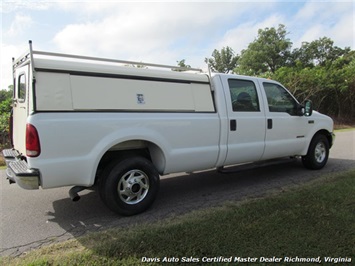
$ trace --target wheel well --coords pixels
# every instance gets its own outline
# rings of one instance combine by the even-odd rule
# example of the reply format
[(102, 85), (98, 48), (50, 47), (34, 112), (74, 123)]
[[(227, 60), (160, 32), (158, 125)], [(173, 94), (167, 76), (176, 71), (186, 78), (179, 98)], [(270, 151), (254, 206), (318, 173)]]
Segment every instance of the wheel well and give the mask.
[(95, 183), (96, 184), (100, 178), (103, 171), (112, 161), (121, 158), (123, 159), (129, 157), (138, 156), (143, 157), (151, 161), (159, 173), (162, 174), (164, 170), (165, 166), (165, 157), (163, 152), (160, 147), (153, 143), (148, 141), (138, 140), (129, 140), (131, 141), (126, 141), (115, 145), (105, 152), (100, 161), (96, 172)]
[(331, 133), (326, 130), (322, 129), (324, 130), (321, 130), (317, 132), (316, 131), (316, 135), (315, 133), (314, 136), (319, 135), (324, 135), (327, 139), (329, 144), (329, 148), (332, 147), (333, 143), (333, 138)]

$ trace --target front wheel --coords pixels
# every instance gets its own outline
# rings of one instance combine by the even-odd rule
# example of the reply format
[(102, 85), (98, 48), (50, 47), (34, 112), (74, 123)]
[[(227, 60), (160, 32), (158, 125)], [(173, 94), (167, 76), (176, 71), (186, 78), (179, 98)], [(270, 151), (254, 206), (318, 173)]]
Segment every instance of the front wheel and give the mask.
[(318, 170), (322, 168), (326, 165), (328, 159), (329, 153), (329, 143), (327, 138), (323, 135), (316, 135), (312, 140), (309, 147), (307, 155), (302, 157), (302, 161), (304, 166), (309, 169), (316, 170)]
[(150, 161), (142, 157), (133, 157), (114, 162), (105, 169), (100, 186), (100, 195), (106, 205), (113, 211), (119, 214), (127, 216), (134, 215), (142, 212), (149, 208), (156, 198), (159, 188), (159, 175), (154, 166)]

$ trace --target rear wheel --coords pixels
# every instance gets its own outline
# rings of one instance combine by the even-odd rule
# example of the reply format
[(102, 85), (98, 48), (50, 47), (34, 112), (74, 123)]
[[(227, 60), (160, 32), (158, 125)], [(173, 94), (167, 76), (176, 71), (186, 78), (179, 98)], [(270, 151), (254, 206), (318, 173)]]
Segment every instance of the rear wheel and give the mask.
[(311, 142), (308, 151), (307, 155), (302, 157), (302, 161), (304, 166), (309, 169), (316, 170), (323, 168), (326, 164), (328, 159), (329, 153), (329, 143), (327, 138), (323, 135), (319, 134), (314, 137)]
[(159, 188), (159, 175), (154, 166), (150, 161), (142, 157), (132, 157), (111, 163), (104, 171), (100, 185), (100, 193), (101, 197), (107, 206), (113, 211), (119, 214), (128, 216), (137, 214), (142, 212), (149, 208), (156, 198)]

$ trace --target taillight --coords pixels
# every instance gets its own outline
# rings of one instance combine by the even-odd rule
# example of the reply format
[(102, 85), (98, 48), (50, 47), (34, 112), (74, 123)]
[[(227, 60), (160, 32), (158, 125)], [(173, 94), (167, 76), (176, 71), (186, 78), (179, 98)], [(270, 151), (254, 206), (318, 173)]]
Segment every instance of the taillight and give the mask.
[(35, 157), (39, 156), (41, 151), (40, 146), (40, 142), (37, 130), (33, 125), (29, 124), (27, 124), (26, 127), (26, 156), (31, 157)]

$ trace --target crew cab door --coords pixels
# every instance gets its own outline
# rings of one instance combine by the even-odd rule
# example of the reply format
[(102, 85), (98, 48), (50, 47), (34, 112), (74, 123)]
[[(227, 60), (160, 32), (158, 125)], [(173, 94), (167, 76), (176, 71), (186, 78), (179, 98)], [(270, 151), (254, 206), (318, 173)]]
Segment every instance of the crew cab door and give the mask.
[(223, 84), (226, 101), (228, 118), (228, 149), (226, 159), (224, 165), (228, 165), (247, 162), (256, 161), (260, 159), (264, 151), (265, 141), (266, 122), (263, 110), (263, 103), (260, 96), (260, 90), (256, 80), (245, 78), (231, 78), (223, 80)]
[(13, 100), (13, 126), (12, 130), (13, 138), (13, 142), (14, 148), (18, 150), (25, 155), (25, 145), (26, 125), (26, 121), (28, 114), (29, 98), (28, 100), (29, 88), (29, 64), (23, 66), (16, 69), (15, 72), (14, 95)]
[(262, 159), (268, 159), (287, 156), (299, 155), (304, 148), (306, 131), (307, 129), (308, 119), (300, 114), (298, 102), (295, 99), (286, 89), (279, 84), (269, 81), (271, 82), (261, 82), (260, 86), (263, 88), (266, 102), (265, 104), (266, 108), (265, 109), (267, 125), (265, 143), (265, 150)]

